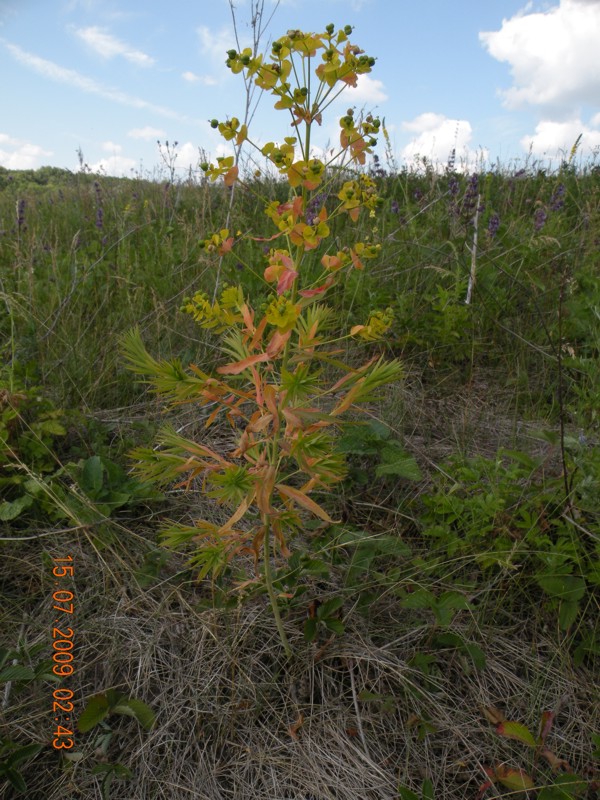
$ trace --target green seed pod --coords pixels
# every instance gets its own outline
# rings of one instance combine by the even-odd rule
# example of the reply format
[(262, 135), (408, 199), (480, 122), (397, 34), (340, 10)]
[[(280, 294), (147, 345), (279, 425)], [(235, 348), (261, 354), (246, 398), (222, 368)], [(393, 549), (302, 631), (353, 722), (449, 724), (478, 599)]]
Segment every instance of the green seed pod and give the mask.
[(327, 25), (325, 30), (327, 34), (331, 35), (334, 33), (335, 27), (333, 23), (331, 23)]
[(344, 28), (344, 32), (347, 36), (351, 35), (353, 31), (353, 27), (350, 25), (346, 25)]
[(233, 60), (235, 59), (237, 55), (237, 51), (233, 49), (232, 49), (227, 52), (227, 54), (229, 59)]
[(219, 123), (217, 119), (212, 119), (210, 122), (211, 128), (215, 129), (218, 128)]

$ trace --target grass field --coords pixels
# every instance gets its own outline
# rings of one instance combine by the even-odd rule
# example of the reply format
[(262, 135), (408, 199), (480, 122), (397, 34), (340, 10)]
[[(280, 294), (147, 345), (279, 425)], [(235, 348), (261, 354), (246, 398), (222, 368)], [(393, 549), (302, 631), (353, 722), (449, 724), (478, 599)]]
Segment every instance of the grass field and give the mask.
[[(386, 339), (367, 346), (368, 352), (402, 359), (405, 377), (367, 410), (369, 425), (341, 433), (337, 446), (350, 465), (345, 481), (324, 502), (339, 525), (310, 522), (290, 544), (292, 557), (272, 563), (293, 658), (285, 658), (264, 590), (249, 556), (241, 556), (219, 579), (197, 581), (184, 553), (162, 548), (156, 535), (162, 520), (218, 519), (219, 509), (197, 488), (156, 491), (130, 473), (133, 446), (151, 446), (164, 419), (215, 448), (229, 438), (225, 426), (203, 431), (203, 414), (191, 406), (168, 411), (125, 367), (119, 339), (135, 325), (152, 355), (212, 369), (220, 360), (219, 341), (179, 309), (195, 291), (240, 281), (259, 297), (262, 284), (246, 265), (260, 262), (260, 246), (248, 240), (219, 267), (200, 242), (222, 226), (230, 205), (229, 190), (192, 175), (184, 182), (126, 179), (51, 169), (0, 173), (0, 549), (3, 555), (0, 651), (0, 795), (10, 800), (237, 798), (241, 800), (406, 800), (523, 797), (558, 800), (598, 798), (600, 740), (598, 595), (600, 562), (600, 170), (594, 165), (462, 173), (428, 167), (413, 173), (375, 160), (369, 167), (385, 206), (350, 231), (337, 219), (336, 237), (382, 243), (380, 258), (348, 276), (329, 300), (345, 325), (361, 324), (373, 308), (392, 308), (396, 319)], [(231, 226), (263, 237), (271, 233), (256, 197), (286, 199), (287, 186), (258, 180), (232, 197)], [(74, 745), (59, 752), (53, 744), (57, 724), (73, 732)], [(53, 666), (70, 663), (68, 642), (73, 642), (73, 674), (56, 675)], [(355, 345), (344, 345), (350, 364), (365, 358)]]

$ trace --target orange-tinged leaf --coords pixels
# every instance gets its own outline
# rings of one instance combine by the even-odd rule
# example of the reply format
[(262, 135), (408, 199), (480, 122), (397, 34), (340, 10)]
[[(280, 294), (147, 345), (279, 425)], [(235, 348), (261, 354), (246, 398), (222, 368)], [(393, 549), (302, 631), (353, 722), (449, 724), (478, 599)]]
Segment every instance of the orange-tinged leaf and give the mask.
[(480, 706), (480, 710), (486, 718), (491, 724), (496, 725), (500, 724), (506, 721), (506, 719), (502, 712), (498, 709), (494, 707), (490, 706)]
[(550, 765), (553, 771), (557, 772), (561, 771), (572, 772), (572, 769), (567, 761), (559, 758), (553, 752), (546, 748), (543, 748), (540, 752), (540, 754)]
[(357, 382), (340, 401), (330, 413), (333, 416), (343, 413), (349, 409), (362, 386), (365, 380), (363, 376)]
[(275, 387), (271, 384), (264, 385), (263, 394), (265, 403), (273, 418), (273, 429), (275, 433), (279, 429), (279, 412), (277, 404)]
[(291, 330), (286, 331), (284, 334), (279, 331), (277, 329), (273, 334), (267, 346), (266, 351), (267, 355), (271, 358), (275, 358), (283, 349), (291, 334)]
[(232, 248), (234, 243), (234, 237), (230, 237), (226, 239), (218, 249), (218, 253), (222, 256), (229, 252)]
[(286, 431), (286, 435), (290, 435), (292, 430), (297, 429), (302, 428), (302, 422), (300, 418), (294, 413), (294, 410), (288, 407), (284, 407), (283, 412), (282, 412), (288, 424), (288, 428), (291, 429)]
[(221, 374), (232, 375), (239, 374), (256, 363), (268, 361), (270, 357), (268, 353), (260, 353), (248, 357), (238, 362), (234, 362), (217, 368), (217, 372)]
[(258, 372), (255, 366), (252, 366), (251, 369), (256, 395), (255, 395), (257, 406), (263, 406), (264, 400), (262, 390), (262, 382)]
[(264, 317), (259, 324), (256, 330), (250, 343), (250, 349), (252, 350), (256, 348), (258, 344), (262, 341), (262, 337), (268, 323), (267, 317)]
[(276, 484), (275, 487), (281, 494), (287, 497), (325, 521), (333, 523), (334, 521), (323, 508), (305, 494), (297, 489), (283, 484)]
[(247, 332), (253, 334), (255, 333), (254, 320), (254, 311), (250, 309), (246, 303), (241, 306), (240, 310)]
[(555, 716), (554, 712), (550, 711), (544, 711), (541, 718), (540, 725), (540, 729), (539, 738), (541, 743), (544, 743), (552, 727), (554, 720)]
[(238, 167), (234, 165), (227, 172), (224, 177), (224, 184), (227, 186), (231, 186), (236, 180), (238, 176), (239, 171)]
[(285, 269), (280, 276), (279, 281), (277, 287), (277, 294), (280, 295), (284, 292), (292, 288), (292, 286), (299, 273), (292, 269)]
[(497, 765), (492, 773), (491, 777), (499, 782), (511, 791), (519, 792), (534, 788), (535, 784), (532, 778), (523, 770), (519, 768), (511, 768), (504, 765)]
[(248, 429), (255, 433), (258, 433), (265, 429), (270, 424), (273, 419), (273, 415), (269, 413), (264, 414), (264, 413), (257, 412), (252, 418), (251, 424), (248, 427)]
[(218, 530), (218, 535), (231, 531), (233, 525), (235, 525), (245, 514), (254, 498), (255, 492), (253, 489), (244, 500), (243, 500), (234, 513)]
[(517, 722), (506, 721), (499, 723), (496, 727), (496, 732), (500, 735), (506, 738), (515, 740), (531, 747), (537, 747), (537, 742), (534, 736), (526, 726)]
[(287, 546), (279, 521), (275, 518), (272, 522), (272, 528), (276, 539), (279, 545), (281, 553), (284, 558), (290, 558), (291, 553)]
[(290, 735), (293, 739), (298, 740), (298, 731), (303, 724), (304, 720), (304, 716), (301, 712), (296, 720), (293, 724), (289, 726), (288, 731)]
[(314, 289), (300, 290), (299, 294), (303, 297), (309, 298), (323, 293), (327, 291), (330, 287), (334, 281), (333, 279), (327, 279), (324, 284)]
[(367, 327), (364, 325), (360, 325), (360, 324), (352, 327), (350, 331), (350, 335), (353, 336), (360, 332), (360, 331), (365, 329)]
[(208, 428), (214, 421), (219, 413), (222, 409), (218, 407), (210, 414), (205, 423), (205, 427)]
[(272, 513), (271, 504), (271, 498), (276, 478), (277, 471), (275, 466), (268, 465), (256, 475), (256, 501), (259, 509), (264, 516)]

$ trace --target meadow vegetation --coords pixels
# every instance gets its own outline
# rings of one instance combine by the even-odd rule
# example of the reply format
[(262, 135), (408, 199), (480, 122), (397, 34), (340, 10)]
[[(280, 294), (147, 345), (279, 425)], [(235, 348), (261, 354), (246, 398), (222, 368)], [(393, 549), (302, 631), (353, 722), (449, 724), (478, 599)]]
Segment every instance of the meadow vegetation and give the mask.
[[(79, 170), (0, 171), (0, 548), (2, 552), (0, 775), (2, 797), (52, 800), (65, 797), (349, 800), (528, 797), (549, 800), (598, 797), (600, 734), (598, 694), (600, 543), (600, 167), (577, 160), (576, 149), (553, 171), (533, 161), (520, 168), (421, 164), (417, 170), (397, 167), (383, 124), (356, 111), (342, 115), (353, 162), (309, 174), (308, 156), (294, 178), (285, 150), (265, 149), (261, 174), (207, 164), (183, 178), (114, 178)], [(53, 563), (73, 556), (75, 672), (60, 680), (52, 669)], [(78, 721), (73, 749), (53, 749), (52, 692), (58, 681), (73, 690)], [(261, 451), (267, 461), (252, 473), (212, 455)], [(315, 369), (318, 324), (340, 333)], [(395, 365), (370, 393), (350, 392), (382, 364)], [(253, 405), (253, 414), (231, 414), (233, 395)], [(354, 213), (348, 183), (362, 187), (361, 213)], [(151, 392), (127, 367), (127, 360), (154, 385)], [(273, 235), (278, 230), (290, 238), (284, 255)], [(211, 550), (198, 545), (198, 531), (211, 533)], [(230, 67), (244, 69), (243, 56), (233, 51)], [(231, 140), (242, 128), (218, 122)], [(257, 437), (243, 450), (242, 433)]]

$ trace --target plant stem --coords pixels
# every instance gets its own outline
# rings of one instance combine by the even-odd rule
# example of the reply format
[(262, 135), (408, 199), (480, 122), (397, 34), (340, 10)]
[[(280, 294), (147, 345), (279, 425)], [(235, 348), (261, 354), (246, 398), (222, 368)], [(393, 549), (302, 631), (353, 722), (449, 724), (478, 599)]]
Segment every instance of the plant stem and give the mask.
[(270, 543), (271, 539), (269, 519), (265, 516), (263, 519), (265, 528), (264, 539), (264, 553), (263, 557), (264, 565), (264, 576), (277, 629), (286, 654), (287, 658), (291, 658), (292, 652), (283, 624), (281, 617), (273, 584), (271, 562), (271, 550)]

